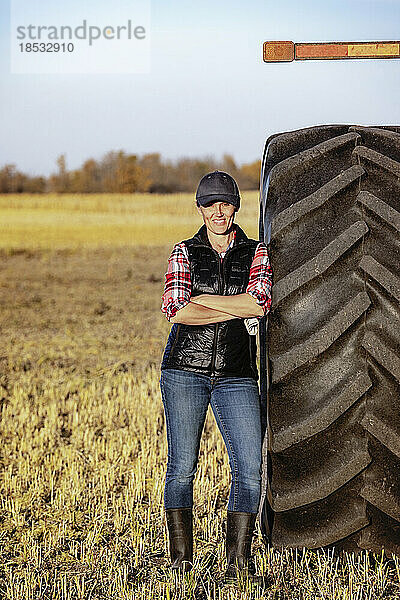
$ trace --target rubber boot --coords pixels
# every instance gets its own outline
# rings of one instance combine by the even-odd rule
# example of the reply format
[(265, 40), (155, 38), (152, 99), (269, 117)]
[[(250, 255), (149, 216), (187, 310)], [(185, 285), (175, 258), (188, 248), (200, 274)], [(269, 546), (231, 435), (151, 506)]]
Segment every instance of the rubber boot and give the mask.
[(171, 568), (185, 572), (190, 571), (193, 566), (193, 515), (192, 508), (174, 508), (174, 509), (165, 509), (167, 525), (169, 534), (169, 541), (171, 564)]
[(251, 546), (257, 513), (251, 513), (227, 510), (227, 517), (226, 540), (226, 552), (227, 568), (225, 574), (225, 580), (227, 583), (237, 580), (238, 573), (247, 575), (254, 580), (259, 580), (255, 573), (256, 569), (253, 561), (251, 558)]

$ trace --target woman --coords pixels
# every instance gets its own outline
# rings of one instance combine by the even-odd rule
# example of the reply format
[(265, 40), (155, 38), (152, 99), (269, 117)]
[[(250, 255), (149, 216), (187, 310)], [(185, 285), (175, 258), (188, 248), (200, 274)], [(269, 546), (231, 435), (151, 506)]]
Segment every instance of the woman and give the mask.
[(168, 528), (172, 569), (190, 570), (193, 562), (193, 482), (197, 466), (201, 435), (209, 402), (228, 451), (232, 480), (227, 510), (226, 553), (227, 562), (226, 579), (234, 577), (238, 569), (253, 575), (255, 570), (250, 560), (251, 544), (261, 492), (262, 449), (260, 404), (256, 360), (256, 336), (250, 334), (252, 324), (268, 312), (271, 304), (271, 271), (266, 245), (248, 237), (233, 219), (240, 206), (240, 194), (235, 180), (227, 173), (215, 171), (201, 178), (196, 194), (197, 209), (204, 223), (193, 237), (175, 245), (169, 258), (161, 309), (172, 324), (162, 361), (160, 383), (166, 423), (168, 444), (168, 461), (164, 492), (164, 503)]

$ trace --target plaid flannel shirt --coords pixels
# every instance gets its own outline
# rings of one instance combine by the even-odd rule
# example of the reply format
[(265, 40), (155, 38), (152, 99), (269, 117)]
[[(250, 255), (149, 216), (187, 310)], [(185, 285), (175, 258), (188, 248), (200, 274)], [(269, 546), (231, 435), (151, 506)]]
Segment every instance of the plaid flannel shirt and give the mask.
[[(190, 301), (191, 293), (191, 282), (189, 260), (187, 249), (184, 243), (182, 242), (175, 245), (168, 260), (168, 267), (165, 276), (164, 292), (162, 296), (161, 310), (169, 321), (182, 308)], [(250, 268), (249, 281), (246, 289), (246, 293), (250, 294), (263, 309), (265, 315), (269, 312), (271, 304), (272, 269), (270, 265), (267, 247), (265, 243), (259, 242)], [(236, 234), (236, 229), (234, 229), (234, 236), (229, 245), (227, 250), (234, 245)], [(222, 259), (225, 255), (226, 251), (219, 254)]]

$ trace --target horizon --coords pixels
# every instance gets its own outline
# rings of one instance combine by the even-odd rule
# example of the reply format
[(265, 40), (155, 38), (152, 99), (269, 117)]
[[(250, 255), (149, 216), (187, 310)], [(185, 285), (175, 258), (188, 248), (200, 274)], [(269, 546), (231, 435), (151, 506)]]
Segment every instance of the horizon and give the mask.
[[(164, 160), (212, 156), (217, 162), (227, 153), (240, 165), (260, 160), (266, 139), (270, 134), (323, 124), (396, 125), (400, 123), (399, 95), (400, 90), (399, 59), (374, 59), (323, 61), (265, 64), (262, 60), (262, 43), (267, 40), (291, 40), (295, 42), (396, 40), (400, 22), (400, 3), (393, 0), (327, 0), (322, 6), (314, 0), (305, 0), (300, 4), (290, 0), (283, 4), (255, 0), (245, 10), (238, 0), (216, 4), (206, 0), (199, 6), (172, 0), (167, 6), (159, 0), (151, 2), (151, 65), (149, 73), (128, 74), (10, 74), (10, 4), (4, 3), (0, 8), (2, 92), (0, 101), (3, 144), (0, 150), (0, 166), (15, 164), (18, 170), (31, 176), (48, 176), (57, 171), (56, 161), (59, 154), (65, 154), (69, 171), (78, 169), (87, 158), (98, 160), (109, 151), (122, 151), (140, 156), (158, 151)], [(112, 21), (113, 11), (101, 0), (95, 6)], [(43, 0), (39, 8), (44, 13), (51, 0)], [(65, 9), (74, 15), (75, 0)]]

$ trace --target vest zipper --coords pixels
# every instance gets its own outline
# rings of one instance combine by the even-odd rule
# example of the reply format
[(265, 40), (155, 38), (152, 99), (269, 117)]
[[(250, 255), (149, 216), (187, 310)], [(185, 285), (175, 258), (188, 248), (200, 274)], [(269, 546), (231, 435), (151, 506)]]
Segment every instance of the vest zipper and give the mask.
[(217, 338), (218, 330), (219, 323), (216, 323), (215, 331), (214, 335), (213, 348), (212, 360), (211, 371), (211, 377), (213, 377), (215, 373), (214, 371), (215, 367), (216, 349), (216, 342)]
[(256, 372), (253, 366), (253, 361), (252, 342), (252, 337), (249, 333), (248, 335), (249, 339), (249, 349), (250, 363), (250, 367), (254, 374), (256, 374)]
[[(215, 324), (215, 328), (213, 344), (213, 349), (211, 367), (211, 376), (212, 378), (215, 374), (215, 369), (216, 351), (218, 331), (219, 327), (219, 323), (218, 322)], [(218, 284), (218, 292), (220, 296), (221, 294), (221, 283), (224, 283), (221, 279), (221, 263), (223, 260), (223, 258), (221, 262), (221, 258), (216, 250), (212, 250), (217, 254), (218, 260), (219, 275)]]

